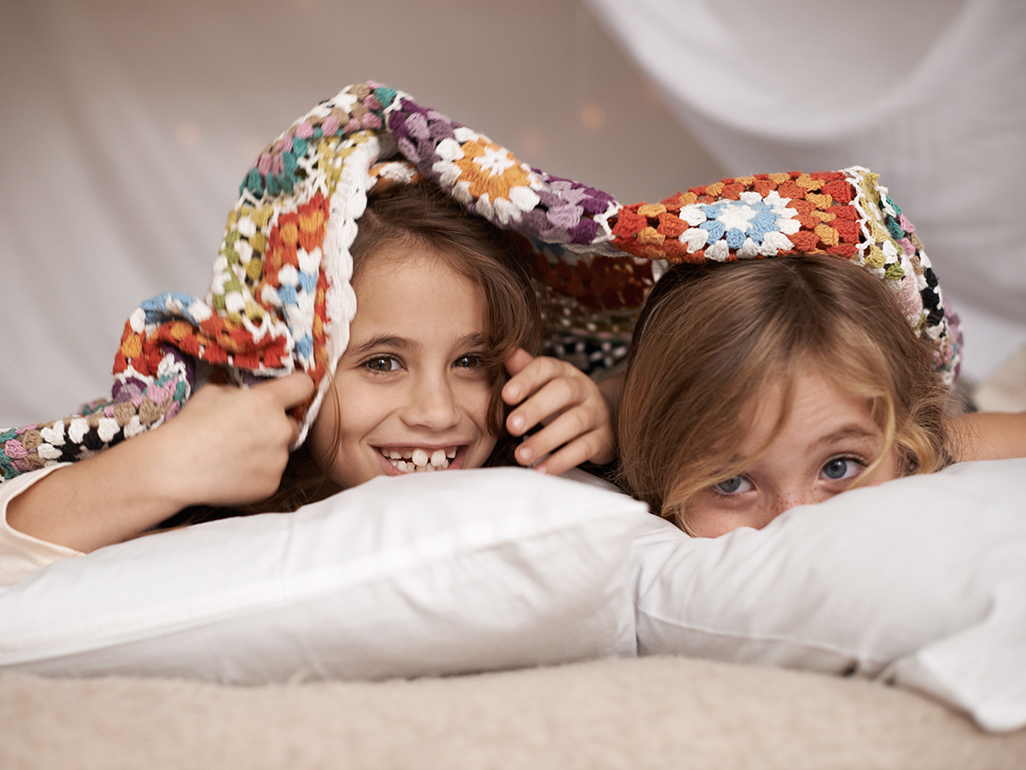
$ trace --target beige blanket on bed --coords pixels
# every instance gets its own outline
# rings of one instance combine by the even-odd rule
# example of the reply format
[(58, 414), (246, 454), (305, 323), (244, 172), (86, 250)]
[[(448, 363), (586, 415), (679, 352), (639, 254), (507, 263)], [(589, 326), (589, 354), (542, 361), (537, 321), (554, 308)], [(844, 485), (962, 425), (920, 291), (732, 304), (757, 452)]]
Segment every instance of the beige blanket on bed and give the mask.
[(51, 680), (21, 675), (0, 675), (0, 767), (7, 769), (234, 768), (320, 768), (450, 770), (462, 768), (712, 768), (908, 770), (1026, 769), (1026, 731), (1003, 735), (984, 734), (965, 717), (914, 693), (866, 681), (676, 658), (645, 658), (581, 663), (558, 667), (450, 678), (372, 683), (307, 683), (249, 688), (145, 679)]

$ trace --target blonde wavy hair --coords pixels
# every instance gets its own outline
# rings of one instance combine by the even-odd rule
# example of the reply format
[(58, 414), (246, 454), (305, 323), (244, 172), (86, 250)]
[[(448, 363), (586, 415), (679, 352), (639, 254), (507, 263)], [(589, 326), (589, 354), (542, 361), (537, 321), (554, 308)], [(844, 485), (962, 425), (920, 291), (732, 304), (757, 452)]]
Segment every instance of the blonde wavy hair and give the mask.
[(799, 257), (675, 266), (662, 277), (652, 292), (637, 324), (627, 367), (619, 416), (620, 484), (687, 532), (688, 505), (698, 492), (742, 473), (737, 455), (760, 398), (782, 382), (784, 396), (780, 416), (760, 451), (764, 452), (781, 431), (789, 415), (798, 378), (816, 367), (852, 395), (866, 400), (885, 441), (881, 457), (862, 474), (868, 478), (893, 448), (897, 451), (899, 475), (933, 472), (947, 463), (943, 418), (948, 394), (932, 370), (932, 347), (916, 334), (892, 293), (877, 277), (845, 259), (829, 256)]

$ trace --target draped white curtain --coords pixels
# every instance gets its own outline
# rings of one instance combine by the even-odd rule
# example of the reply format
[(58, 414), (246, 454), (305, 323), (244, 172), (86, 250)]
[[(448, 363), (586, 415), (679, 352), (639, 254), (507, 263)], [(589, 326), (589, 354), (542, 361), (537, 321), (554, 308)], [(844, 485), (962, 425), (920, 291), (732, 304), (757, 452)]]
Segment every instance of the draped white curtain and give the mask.
[(938, 273), (945, 294), (966, 322), (966, 370), (980, 378), (1026, 340), (1026, 235), (1023, 188), (1026, 177), (1026, 1), (1007, 0), (585, 0), (654, 81), (672, 109), (722, 165), (735, 175), (796, 169), (825, 170), (860, 164), (876, 171), (913, 222)]
[(983, 375), (1024, 337), (1026, 269), (1017, 183), (1023, 178), (1026, 96), (1024, 0), (377, 0), (371, 4), (328, 0), (181, 0), (170, 3), (133, 3), (122, 0), (2, 0), (0, 9), (0, 428), (57, 418), (109, 390), (111, 364), (124, 321), (140, 301), (165, 290), (204, 294), (236, 188), (259, 149), (315, 103), (348, 84), (372, 78), (408, 91), (422, 103), (489, 134), (535, 166), (602, 188), (625, 202), (652, 201), (732, 173), (866, 165), (878, 171), (919, 229), (947, 293), (967, 318), (966, 367)]

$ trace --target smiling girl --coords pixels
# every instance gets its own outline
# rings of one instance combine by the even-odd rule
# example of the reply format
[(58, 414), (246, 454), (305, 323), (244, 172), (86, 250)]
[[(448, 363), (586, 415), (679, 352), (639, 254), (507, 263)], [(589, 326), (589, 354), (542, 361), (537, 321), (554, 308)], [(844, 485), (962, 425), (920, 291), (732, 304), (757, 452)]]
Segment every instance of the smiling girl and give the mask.
[(294, 374), (248, 388), (209, 384), (199, 389), (174, 420), (87, 459), (34, 474), (39, 479), (9, 498), (0, 552), (38, 565), (125, 540), (148, 530), (261, 511), (285, 511), (376, 477), (452, 470), (513, 462), (513, 436), (540, 427), (517, 451), (526, 466), (541, 457), (540, 471), (558, 474), (587, 460), (606, 462), (613, 458), (609, 408), (595, 383), (571, 365), (530, 355), (537, 343), (539, 318), (533, 289), (509, 237), (429, 184), (401, 184), (370, 198), (351, 251), (357, 311), (349, 327), (349, 342), (335, 369), (328, 393), (303, 446), (291, 453), (299, 428), (290, 411), (311, 399), (314, 385), (306, 374)]

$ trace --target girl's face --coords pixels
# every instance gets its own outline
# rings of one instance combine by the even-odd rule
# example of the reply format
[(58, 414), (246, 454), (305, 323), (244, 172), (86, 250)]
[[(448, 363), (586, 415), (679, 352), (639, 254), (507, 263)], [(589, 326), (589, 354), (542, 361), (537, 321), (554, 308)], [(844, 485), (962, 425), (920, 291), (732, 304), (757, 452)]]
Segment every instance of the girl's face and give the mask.
[(347, 489), (380, 475), (399, 476), (415, 472), (481, 467), (497, 442), (486, 428), (491, 389), (482, 362), (486, 337), (483, 291), (450, 268), (444, 260), (423, 247), (385, 245), (365, 261), (354, 281), (358, 309), (350, 328), (350, 342), (336, 369), (333, 386), (336, 392), (327, 396), (310, 433), (311, 451), (322, 463), (330, 460), (337, 436), (339, 443), (332, 465), (326, 469), (332, 480)]
[[(885, 434), (873, 419), (867, 401), (847, 393), (830, 377), (814, 369), (797, 380), (792, 409), (780, 432), (760, 457), (745, 468), (742, 474), (700, 491), (688, 505), (686, 517), (689, 531), (697, 537), (716, 537), (740, 527), (761, 528), (785, 511), (795, 506), (823, 501), (845, 490), (884, 453)], [(756, 407), (751, 427), (738, 452), (739, 459), (754, 456), (772, 432), (780, 413), (784, 385), (779, 384)], [(862, 483), (874, 486), (897, 476), (897, 454), (893, 446), (872, 476)]]

